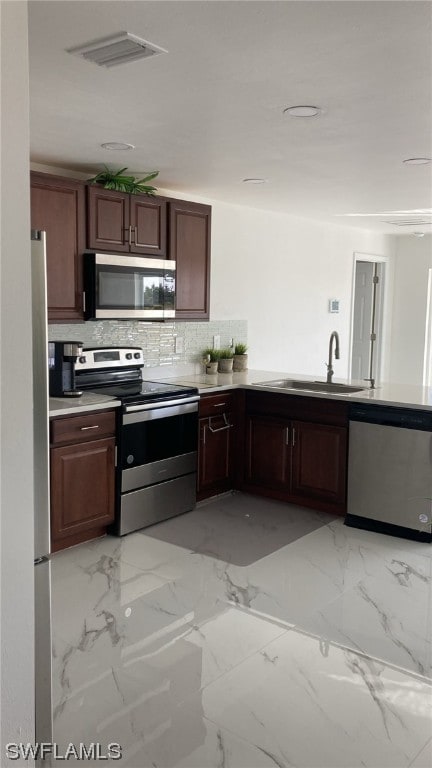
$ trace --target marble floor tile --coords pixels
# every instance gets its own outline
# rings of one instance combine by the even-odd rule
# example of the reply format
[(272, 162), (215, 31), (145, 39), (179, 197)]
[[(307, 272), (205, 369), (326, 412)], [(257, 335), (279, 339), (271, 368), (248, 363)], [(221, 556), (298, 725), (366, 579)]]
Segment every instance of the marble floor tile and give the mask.
[(432, 737), (415, 758), (410, 764), (409, 768), (431, 768), (432, 764)]
[(273, 756), (276, 765), (310, 768), (353, 768), (358, 765), (373, 768), (395, 768), (408, 765), (430, 734), (432, 711), (431, 687), (427, 681), (418, 676), (368, 657), (292, 630), (281, 637), (204, 689), (202, 699), (204, 716), (219, 726), (227, 729)]
[(430, 674), (431, 657), (432, 563), (429, 546), (345, 527), (342, 520), (275, 501), (234, 494), (214, 500), (189, 513), (120, 539), (108, 537), (55, 554), (52, 563), (54, 735), (59, 745), (71, 742), (119, 742), (124, 750), (121, 764), (130, 768), (348, 768), (423, 768), (428, 764), (432, 728)]
[(372, 577), (361, 581), (354, 587), (346, 591), (337, 599), (301, 622), (301, 627), (311, 633), (398, 666), (431, 678), (431, 649), (432, 607), (430, 586), (428, 591), (424, 589), (424, 582), (419, 578), (419, 589), (408, 589), (399, 583), (389, 583), (383, 579)]

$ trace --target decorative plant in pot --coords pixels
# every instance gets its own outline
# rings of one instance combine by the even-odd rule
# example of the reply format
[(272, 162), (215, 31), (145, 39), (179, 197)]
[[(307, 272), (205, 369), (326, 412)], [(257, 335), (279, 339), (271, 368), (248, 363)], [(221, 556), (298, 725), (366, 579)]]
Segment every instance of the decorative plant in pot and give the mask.
[(219, 350), (219, 366), (218, 368), (219, 372), (227, 373), (232, 372), (233, 368), (233, 362), (234, 352), (232, 348), (227, 348)]
[(248, 348), (246, 344), (242, 343), (237, 343), (234, 348), (233, 369), (234, 371), (238, 372), (247, 370), (248, 360), (248, 356), (246, 353)]
[(114, 190), (124, 192), (131, 194), (141, 194), (154, 195), (157, 189), (148, 183), (158, 176), (159, 171), (152, 171), (140, 180), (133, 176), (124, 174), (127, 169), (126, 167), (117, 171), (111, 170), (105, 165), (104, 170), (100, 172), (95, 176), (87, 181), (90, 183), (102, 185), (106, 189)]
[(216, 350), (212, 348), (207, 348), (209, 349), (204, 350), (203, 357), (206, 369), (206, 374), (216, 374), (218, 370), (218, 365), (220, 350)]

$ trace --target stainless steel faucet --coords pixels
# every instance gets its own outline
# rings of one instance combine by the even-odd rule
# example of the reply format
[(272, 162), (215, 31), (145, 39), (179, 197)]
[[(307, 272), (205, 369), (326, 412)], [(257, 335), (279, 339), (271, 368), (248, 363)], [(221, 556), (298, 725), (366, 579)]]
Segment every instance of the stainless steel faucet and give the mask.
[(327, 366), (327, 380), (326, 378), (327, 383), (331, 383), (334, 372), (332, 366), (333, 362), (332, 361), (332, 354), (333, 340), (335, 340), (335, 358), (339, 359), (340, 355), (339, 350), (339, 337), (337, 332), (333, 331), (331, 334), (329, 344), (329, 358)]

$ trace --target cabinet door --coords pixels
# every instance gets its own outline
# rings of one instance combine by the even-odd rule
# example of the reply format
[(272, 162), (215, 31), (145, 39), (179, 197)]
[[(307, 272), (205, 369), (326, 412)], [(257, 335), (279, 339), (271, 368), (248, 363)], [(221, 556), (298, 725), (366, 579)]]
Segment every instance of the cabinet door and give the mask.
[(210, 417), (199, 418), (199, 448), (198, 481), (197, 492), (200, 499), (228, 490), (232, 487), (231, 454), (232, 426), (232, 415), (227, 412), (226, 419), (220, 415)]
[(289, 490), (290, 470), (290, 430), (289, 423), (256, 414), (252, 414), (247, 417), (246, 426), (246, 437), (245, 478), (247, 485), (257, 486), (261, 488)]
[(51, 530), (53, 552), (77, 541), (79, 536), (90, 530), (104, 526), (113, 521), (114, 517), (115, 438), (102, 439), (60, 447), (51, 448)]
[(291, 492), (295, 496), (303, 497), (339, 504), (345, 503), (347, 448), (347, 429), (343, 427), (298, 421), (293, 421), (292, 426), (293, 455)]
[(167, 214), (166, 216), (167, 205), (165, 200), (154, 197), (143, 195), (130, 195), (130, 222), (132, 229), (132, 234), (130, 251), (134, 253), (140, 253), (148, 255), (162, 256), (166, 257), (167, 223)]
[(85, 247), (85, 187), (82, 182), (36, 173), (31, 173), (31, 228), (46, 231), (48, 318), (51, 322), (83, 320), (82, 287), (82, 254)]
[(94, 250), (111, 251), (116, 253), (129, 252), (132, 235), (130, 225), (129, 194), (104, 189), (96, 185), (88, 185), (87, 190), (87, 242), (88, 248)]
[(169, 204), (169, 256), (176, 261), (176, 318), (181, 319), (209, 319), (209, 312), (210, 248), (211, 228), (211, 207), (204, 205), (177, 200), (171, 200)]

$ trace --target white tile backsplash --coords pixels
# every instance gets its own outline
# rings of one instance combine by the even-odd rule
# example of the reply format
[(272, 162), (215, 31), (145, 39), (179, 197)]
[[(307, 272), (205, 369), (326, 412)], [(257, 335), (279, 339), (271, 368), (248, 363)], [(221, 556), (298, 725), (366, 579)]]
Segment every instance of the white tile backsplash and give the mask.
[[(170, 367), (168, 375), (177, 375), (177, 373), (198, 373), (201, 368), (202, 353), (205, 348), (213, 346), (213, 335), (220, 335), (221, 347), (229, 346), (230, 341), (247, 343), (247, 320), (235, 320), (200, 322), (172, 322), (166, 323), (130, 321), (111, 321), (94, 321), (81, 324), (49, 324), (49, 340), (81, 340), (85, 346), (137, 346), (143, 349), (145, 367), (150, 368)], [(177, 346), (177, 350), (182, 349), (176, 353), (176, 337), (183, 339)]]

